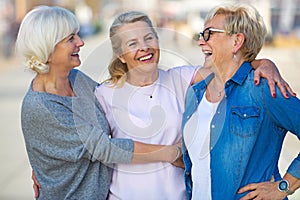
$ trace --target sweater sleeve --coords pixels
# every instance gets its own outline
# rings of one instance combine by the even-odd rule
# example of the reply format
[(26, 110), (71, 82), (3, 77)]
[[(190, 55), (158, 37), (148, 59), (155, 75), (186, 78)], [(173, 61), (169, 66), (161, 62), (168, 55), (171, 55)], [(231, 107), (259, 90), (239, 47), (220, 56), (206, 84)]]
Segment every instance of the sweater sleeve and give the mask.
[[(88, 159), (92, 161), (99, 161), (106, 164), (119, 163), (128, 163), (132, 160), (133, 141), (126, 139), (110, 139), (109, 135), (110, 131), (105, 117), (101, 109), (93, 97), (88, 94), (88, 87), (81, 91), (75, 90), (77, 96), (73, 98), (69, 97), (62, 97), (45, 93), (40, 93), (29, 91), (23, 101), (22, 110), (22, 128), (28, 153), (31, 160), (37, 160), (46, 164), (52, 159), (71, 162), (76, 162), (81, 159)], [(79, 85), (83, 87), (88, 86), (82, 81)], [(84, 91), (86, 96), (82, 96)]]

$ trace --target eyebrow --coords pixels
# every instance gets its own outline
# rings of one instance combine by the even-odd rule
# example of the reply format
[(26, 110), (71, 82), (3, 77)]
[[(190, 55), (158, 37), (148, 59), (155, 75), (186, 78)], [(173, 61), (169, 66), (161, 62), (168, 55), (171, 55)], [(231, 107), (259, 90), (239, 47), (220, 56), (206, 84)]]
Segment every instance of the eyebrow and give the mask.
[(133, 38), (135, 39), (130, 39), (124, 43), (126, 44), (127, 45), (129, 44), (127, 43), (134, 42), (138, 39)]
[[(137, 41), (137, 39), (135, 38), (131, 38), (133, 39), (129, 39), (129, 40), (124, 43), (127, 44), (130, 42)], [(150, 32), (143, 36), (144, 38), (149, 36), (151, 36), (149, 35), (154, 36), (154, 33), (152, 32)]]

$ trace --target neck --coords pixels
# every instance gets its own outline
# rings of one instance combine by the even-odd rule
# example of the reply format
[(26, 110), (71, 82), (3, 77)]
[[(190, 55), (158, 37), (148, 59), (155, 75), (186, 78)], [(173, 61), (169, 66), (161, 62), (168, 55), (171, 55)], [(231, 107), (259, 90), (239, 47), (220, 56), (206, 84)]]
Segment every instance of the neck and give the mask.
[(130, 70), (127, 75), (127, 79), (126, 81), (131, 84), (136, 86), (140, 86), (141, 87), (153, 84), (158, 78), (158, 69), (155, 70), (150, 72), (143, 72), (134, 70)]
[(229, 62), (223, 62), (220, 66), (216, 66), (212, 69), (215, 74), (215, 78), (224, 85), (226, 82), (227, 81), (233, 77), (233, 76), (237, 71), (242, 64), (243, 64), (244, 60), (242, 59), (237, 60), (237, 58), (235, 59), (233, 59)]
[(36, 91), (45, 92), (62, 96), (74, 96), (73, 90), (71, 86), (68, 78), (68, 74), (60, 75), (62, 74), (54, 74), (50, 72), (46, 74), (37, 74), (37, 75), (34, 80), (33, 85), (33, 90)]
[(224, 62), (219, 66), (212, 67), (212, 70), (215, 74), (215, 76), (208, 86), (207, 89), (206, 97), (208, 101), (213, 102), (218, 102), (224, 97), (225, 93), (224, 88), (225, 88), (225, 84), (236, 72), (242, 64), (245, 61), (240, 60), (239, 62), (236, 60), (232, 60), (232, 62), (226, 63)]

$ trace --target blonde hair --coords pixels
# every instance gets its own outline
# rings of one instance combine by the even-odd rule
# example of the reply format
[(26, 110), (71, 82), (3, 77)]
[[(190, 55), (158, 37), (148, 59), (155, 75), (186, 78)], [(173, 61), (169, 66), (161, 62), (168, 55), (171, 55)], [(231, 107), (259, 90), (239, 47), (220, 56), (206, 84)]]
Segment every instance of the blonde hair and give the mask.
[(262, 17), (256, 9), (252, 6), (244, 4), (239, 4), (231, 5), (227, 4), (229, 5), (218, 6), (211, 10), (206, 17), (205, 24), (212, 19), (215, 15), (225, 15), (226, 20), (225, 21), (224, 29), (226, 33), (231, 35), (238, 33), (244, 33), (245, 39), (243, 46), (241, 47), (241, 51), (245, 60), (248, 61), (253, 61), (261, 49), (264, 43), (267, 32), (267, 30)]
[(113, 52), (113, 57), (110, 64), (108, 68), (110, 76), (110, 78), (105, 81), (110, 83), (114, 86), (119, 85), (117, 86), (122, 86), (126, 80), (126, 74), (128, 71), (127, 64), (121, 62), (121, 60), (117, 57), (122, 54), (122, 50), (121, 45), (122, 40), (119, 33), (119, 29), (126, 24), (142, 21), (147, 23), (151, 29), (151, 30), (158, 40), (158, 36), (155, 30), (149, 17), (144, 13), (136, 11), (129, 11), (127, 12), (122, 13), (116, 17), (110, 28), (110, 35), (109, 35)]
[(55, 49), (56, 44), (60, 42), (74, 31), (79, 31), (80, 26), (78, 21), (74, 14), (70, 11), (66, 9), (61, 7), (39, 6), (28, 12), (22, 21), (18, 34), (16, 42), (16, 49), (19, 54), (24, 58), (25, 65), (32, 70), (38, 73), (46, 73), (49, 71), (49, 67), (47, 64), (48, 59), (51, 54)]

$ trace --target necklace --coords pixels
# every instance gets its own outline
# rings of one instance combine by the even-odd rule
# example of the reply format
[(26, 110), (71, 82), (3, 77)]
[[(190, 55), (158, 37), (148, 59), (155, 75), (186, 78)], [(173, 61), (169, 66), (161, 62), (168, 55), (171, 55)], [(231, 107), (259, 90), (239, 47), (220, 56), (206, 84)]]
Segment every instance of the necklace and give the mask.
[(224, 90), (224, 89), (218, 91), (218, 90), (215, 86), (215, 82), (214, 82), (211, 84), (213, 88), (214, 89), (212, 90), (217, 92), (217, 96), (218, 98), (221, 97)]
[(149, 86), (145, 86), (148, 88), (142, 87), (141, 87), (137, 89), (136, 88), (136, 92), (140, 93), (141, 94), (150, 98), (151, 100), (153, 97), (153, 95), (156, 88), (156, 85), (153, 85)]

